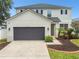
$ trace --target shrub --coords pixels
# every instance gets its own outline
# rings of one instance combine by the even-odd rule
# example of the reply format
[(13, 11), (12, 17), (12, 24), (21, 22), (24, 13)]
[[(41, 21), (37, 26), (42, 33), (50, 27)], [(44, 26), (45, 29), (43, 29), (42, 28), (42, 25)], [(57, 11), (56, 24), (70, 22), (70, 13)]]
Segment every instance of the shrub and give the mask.
[(74, 30), (75, 29), (69, 28), (68, 31), (69, 34), (71, 34)]
[(77, 33), (73, 34), (72, 35), (72, 39), (78, 39), (79, 37)]
[(46, 36), (45, 38), (45, 42), (52, 42), (53, 41), (53, 37), (51, 36)]
[(58, 37), (64, 37), (64, 35), (65, 29), (62, 27), (60, 27), (59, 30)]
[(79, 34), (77, 30), (75, 30), (72, 28), (65, 29), (61, 27), (60, 29), (59, 27), (59, 31), (58, 36), (59, 38), (68, 39), (78, 39), (79, 38)]
[(68, 35), (70, 39), (72, 38), (72, 34), (74, 31), (74, 29), (70, 28), (66, 31), (68, 31)]
[(59, 31), (59, 35), (57, 35), (61, 38), (68, 39), (72, 39), (72, 38), (77, 36), (71, 34), (74, 32), (74, 29), (70, 28), (66, 29), (64, 28), (60, 28)]

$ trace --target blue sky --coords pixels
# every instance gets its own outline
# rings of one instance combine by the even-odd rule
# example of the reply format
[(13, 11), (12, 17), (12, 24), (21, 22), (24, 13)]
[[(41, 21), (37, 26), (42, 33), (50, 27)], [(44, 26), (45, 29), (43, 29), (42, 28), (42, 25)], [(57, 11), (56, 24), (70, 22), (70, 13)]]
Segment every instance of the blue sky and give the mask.
[(79, 0), (13, 0), (13, 3), (12, 8), (10, 12), (11, 16), (15, 15), (16, 13), (15, 7), (28, 5), (32, 4), (43, 3), (51, 4), (55, 5), (66, 6), (72, 7), (72, 18), (79, 18)]

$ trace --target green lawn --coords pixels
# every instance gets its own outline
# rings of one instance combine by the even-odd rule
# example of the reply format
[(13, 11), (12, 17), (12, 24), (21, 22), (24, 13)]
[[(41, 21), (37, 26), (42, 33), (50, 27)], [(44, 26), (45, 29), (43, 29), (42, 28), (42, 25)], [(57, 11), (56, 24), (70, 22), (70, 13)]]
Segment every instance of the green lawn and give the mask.
[(72, 40), (70, 41), (79, 47), (79, 39), (74, 39)]
[(49, 49), (49, 52), (51, 59), (79, 59), (79, 54), (70, 54), (58, 51), (54, 51)]

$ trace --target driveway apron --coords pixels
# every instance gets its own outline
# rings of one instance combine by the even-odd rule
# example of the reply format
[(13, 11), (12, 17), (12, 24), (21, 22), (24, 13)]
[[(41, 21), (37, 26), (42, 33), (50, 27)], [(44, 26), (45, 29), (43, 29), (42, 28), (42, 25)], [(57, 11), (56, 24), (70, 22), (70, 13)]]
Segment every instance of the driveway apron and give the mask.
[(33, 41), (26, 40), (28, 41), (14, 41), (12, 42), (0, 51), (0, 59), (50, 59), (50, 57), (47, 49), (46, 44), (45, 42), (41, 40), (36, 40), (38, 41), (34, 40), (31, 40)]

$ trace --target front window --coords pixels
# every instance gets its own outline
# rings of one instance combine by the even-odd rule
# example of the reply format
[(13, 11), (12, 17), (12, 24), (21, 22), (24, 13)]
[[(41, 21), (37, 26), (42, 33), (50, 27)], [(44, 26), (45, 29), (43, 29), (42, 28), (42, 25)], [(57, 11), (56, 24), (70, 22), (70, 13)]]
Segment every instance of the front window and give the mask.
[(68, 28), (68, 24), (60, 24), (60, 27), (67, 29)]
[(47, 12), (47, 16), (50, 17), (51, 17), (51, 10), (48, 10)]

